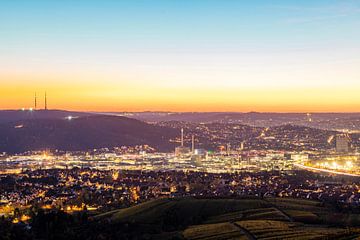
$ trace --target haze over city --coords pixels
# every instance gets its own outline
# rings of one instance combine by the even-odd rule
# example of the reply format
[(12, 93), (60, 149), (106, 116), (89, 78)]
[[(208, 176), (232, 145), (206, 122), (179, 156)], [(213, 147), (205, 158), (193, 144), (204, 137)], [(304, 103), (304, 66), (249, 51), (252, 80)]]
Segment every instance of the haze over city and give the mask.
[(15, 109), (31, 107), (35, 91), (40, 96), (48, 92), (52, 108), (87, 111), (216, 111), (305, 112), (357, 112), (360, 106), (359, 56), (360, 26), (360, 3), (356, 1), (251, 1), (247, 2), (233, 1), (116, 1), (36, 1), (2, 1), (0, 9), (0, 49), (1, 109)]

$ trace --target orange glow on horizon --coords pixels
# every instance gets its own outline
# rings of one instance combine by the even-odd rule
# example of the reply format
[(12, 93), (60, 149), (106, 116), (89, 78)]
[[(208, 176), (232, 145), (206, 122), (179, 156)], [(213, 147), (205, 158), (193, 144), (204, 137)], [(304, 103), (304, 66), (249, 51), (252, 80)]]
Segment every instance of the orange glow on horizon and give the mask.
[[(335, 96), (332, 92), (328, 93), (312, 93), (308, 90), (235, 90), (227, 91), (223, 90), (198, 92), (197, 90), (190, 91), (169, 89), (156, 91), (147, 89), (141, 90), (122, 90), (111, 89), (100, 91), (89, 89), (78, 89), (72, 88), (71, 90), (53, 89), (47, 90), (48, 96), (48, 105), (50, 109), (61, 109), (81, 111), (96, 111), (100, 112), (113, 111), (160, 111), (203, 112), (224, 112), (228, 111), (239, 112), (257, 111), (260, 112), (358, 112), (360, 108), (360, 99), (353, 100), (348, 98), (349, 91), (344, 91), (343, 95), (339, 94)], [(34, 95), (35, 90), (31, 91), (26, 89), (20, 90), (9, 90), (1, 88), (0, 92), (3, 100), (0, 104), (0, 109), (17, 109), (33, 107)], [(43, 91), (37, 93), (37, 101), (38, 109), (44, 108), (43, 97)]]
[(48, 105), (50, 109), (61, 109), (81, 111), (96, 111), (100, 112), (121, 111), (152, 111), (197, 112), (247, 112), (251, 111), (266, 112), (358, 112), (360, 108), (360, 96), (357, 89), (350, 86), (344, 87), (301, 87), (297, 86), (291, 87), (287, 86), (281, 87), (248, 86), (244, 87), (235, 86), (231, 88), (227, 86), (201, 85), (188, 86), (184, 85), (175, 86), (169, 85), (163, 85), (159, 82), (149, 83), (151, 81), (122, 80), (100, 81), (98, 76), (81, 77), (73, 81), (62, 81), (63, 75), (56, 78), (51, 76), (29, 77), (8, 75), (10, 76), (1, 76), (10, 80), (2, 84), (0, 91), (1, 98), (0, 109), (17, 109), (34, 107), (34, 93), (37, 92), (37, 104), (39, 109), (44, 108), (44, 91), (48, 93)]

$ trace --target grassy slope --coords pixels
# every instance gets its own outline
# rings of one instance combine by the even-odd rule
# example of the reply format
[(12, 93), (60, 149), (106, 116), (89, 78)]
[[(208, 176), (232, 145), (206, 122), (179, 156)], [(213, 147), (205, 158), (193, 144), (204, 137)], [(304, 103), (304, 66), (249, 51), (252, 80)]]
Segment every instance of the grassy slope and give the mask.
[[(98, 220), (106, 218), (117, 224), (122, 223), (130, 223), (155, 227), (168, 225), (173, 227), (169, 229), (163, 226), (162, 231), (176, 231), (186, 239), (261, 239), (317, 239), (321, 238), (334, 239), (352, 239), (353, 236), (357, 236), (358, 228), (350, 228), (335, 226), (337, 227), (329, 227), (326, 221), (334, 215), (341, 216), (337, 220), (342, 221), (350, 216), (353, 219), (360, 219), (359, 216), (336, 214), (332, 208), (321, 206), (320, 202), (291, 199), (206, 199), (184, 198), (180, 199), (159, 199), (151, 201), (132, 207), (111, 212), (97, 216), (93, 219)], [(355, 225), (360, 226), (360, 220), (357, 220)], [(314, 223), (317, 225), (309, 225)]]
[(211, 217), (228, 213), (253, 209), (268, 207), (271, 205), (265, 201), (254, 199), (206, 199), (184, 198), (179, 199), (158, 199), (147, 202), (128, 208), (115, 211), (95, 216), (94, 219), (108, 218), (109, 217), (116, 222), (133, 222), (150, 224), (153, 223), (157, 223), (172, 214), (176, 214), (177, 217), (181, 219), (196, 218), (203, 220)]

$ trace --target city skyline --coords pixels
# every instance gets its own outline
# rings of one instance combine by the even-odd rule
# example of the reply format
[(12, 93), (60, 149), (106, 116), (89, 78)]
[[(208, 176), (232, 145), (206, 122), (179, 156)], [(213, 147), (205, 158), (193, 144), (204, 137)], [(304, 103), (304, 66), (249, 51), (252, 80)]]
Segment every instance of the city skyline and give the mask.
[(356, 1), (318, 1), (314, 2), (278, 1), (271, 2), (257, 1), (244, 3), (233, 1), (136, 1), (80, 1), (68, 2), (34, 1), (9, 1), (0, 3), (0, 62), (1, 96), (0, 109), (17, 109), (33, 107), (34, 93), (48, 92), (49, 108), (88, 111), (225, 111), (246, 112), (250, 111), (269, 112), (358, 112), (360, 105), (360, 69), (359, 48), (360, 34), (357, 30), (360, 26), (360, 3)]

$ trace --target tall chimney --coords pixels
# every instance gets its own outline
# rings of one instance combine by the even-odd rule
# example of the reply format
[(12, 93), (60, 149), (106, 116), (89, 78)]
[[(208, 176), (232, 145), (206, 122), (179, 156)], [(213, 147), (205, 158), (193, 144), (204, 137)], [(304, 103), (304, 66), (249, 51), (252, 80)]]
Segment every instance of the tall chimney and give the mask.
[(194, 135), (192, 135), (192, 153), (194, 153), (195, 142)]
[(181, 128), (181, 145), (183, 148), (184, 144), (184, 130), (185, 129)]

